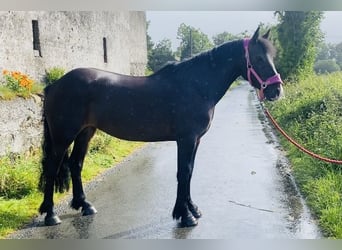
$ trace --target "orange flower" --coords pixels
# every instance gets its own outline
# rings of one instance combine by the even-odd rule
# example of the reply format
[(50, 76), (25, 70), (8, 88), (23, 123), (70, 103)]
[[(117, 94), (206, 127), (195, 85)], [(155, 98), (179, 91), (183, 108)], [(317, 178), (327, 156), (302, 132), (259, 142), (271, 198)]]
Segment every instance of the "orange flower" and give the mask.
[(13, 72), (12, 71), (11, 76), (17, 80), (20, 80), (21, 76), (22, 77), (20, 73), (18, 72)]
[(23, 88), (24, 88), (30, 91), (32, 88), (33, 83), (35, 82), (26, 75), (18, 71), (11, 71), (3, 70), (3, 73), (6, 77), (11, 78), (16, 82), (15, 84), (20, 87)]
[(23, 75), (19, 82), (20, 86), (28, 89), (29, 91), (32, 87), (32, 83), (34, 82), (25, 75)]

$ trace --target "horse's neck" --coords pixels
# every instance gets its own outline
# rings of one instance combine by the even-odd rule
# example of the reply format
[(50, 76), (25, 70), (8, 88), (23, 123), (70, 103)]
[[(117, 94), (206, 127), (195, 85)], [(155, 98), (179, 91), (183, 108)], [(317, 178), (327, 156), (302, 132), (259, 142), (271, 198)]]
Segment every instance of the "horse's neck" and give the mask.
[[(199, 71), (197, 78), (201, 80), (197, 83), (201, 86), (200, 87), (202, 94), (205, 95), (207, 99), (212, 101), (214, 105), (222, 98), (228, 89), (231, 85), (241, 74), (241, 70), (243, 66), (244, 52), (241, 41), (235, 41), (216, 48), (209, 52), (207, 61), (207, 63), (209, 59), (209, 69), (206, 62), (206, 67), (202, 67), (202, 70)], [(204, 60), (202, 63), (204, 64)]]

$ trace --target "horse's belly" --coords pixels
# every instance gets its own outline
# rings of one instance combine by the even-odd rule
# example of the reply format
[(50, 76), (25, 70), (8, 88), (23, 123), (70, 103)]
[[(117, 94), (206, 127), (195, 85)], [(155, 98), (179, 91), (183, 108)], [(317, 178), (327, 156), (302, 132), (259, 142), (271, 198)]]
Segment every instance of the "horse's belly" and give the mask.
[(121, 120), (114, 123), (98, 124), (98, 128), (103, 131), (115, 137), (126, 140), (137, 141), (144, 141), (149, 142), (156, 141), (160, 141), (175, 140), (175, 134), (173, 130), (170, 125), (162, 122), (152, 122), (148, 123), (136, 121), (129, 122)]

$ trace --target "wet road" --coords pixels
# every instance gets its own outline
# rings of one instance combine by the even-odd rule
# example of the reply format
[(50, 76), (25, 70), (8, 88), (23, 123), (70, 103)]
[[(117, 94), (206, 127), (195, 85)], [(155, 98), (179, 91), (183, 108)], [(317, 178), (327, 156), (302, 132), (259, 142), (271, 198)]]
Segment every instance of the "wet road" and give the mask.
[(43, 217), (39, 217), (32, 225), (12, 235), (11, 238), (68, 238), (77, 239), (81, 238), (134, 239), (185, 239), (189, 238), (220, 239), (281, 239), (304, 238), (320, 238), (321, 236), (316, 226), (296, 189), (288, 172), (286, 162), (267, 124), (263, 121), (255, 95), (247, 84), (243, 84), (228, 92), (217, 106), (211, 129), (203, 138), (198, 150), (192, 182), (192, 197), (204, 215), (199, 220), (198, 226), (191, 228), (180, 228), (177, 222), (172, 219), (171, 215), (176, 196), (176, 142), (151, 143), (132, 155), (117, 167), (109, 171), (87, 187), (87, 196), (99, 212), (94, 216), (83, 217), (66, 206), (68, 201), (63, 202), (58, 209), (62, 221), (61, 225), (50, 227), (42, 226)]

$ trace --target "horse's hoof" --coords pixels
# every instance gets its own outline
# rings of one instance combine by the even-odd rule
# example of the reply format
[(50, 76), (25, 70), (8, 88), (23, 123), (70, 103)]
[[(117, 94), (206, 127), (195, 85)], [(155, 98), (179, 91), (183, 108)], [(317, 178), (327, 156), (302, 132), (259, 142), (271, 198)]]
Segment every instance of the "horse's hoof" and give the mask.
[(187, 217), (182, 217), (181, 222), (181, 226), (184, 227), (192, 227), (197, 225), (198, 223), (197, 219), (192, 215), (188, 215)]
[(96, 214), (97, 212), (97, 211), (94, 206), (92, 206), (92, 205), (84, 209), (82, 209), (82, 216), (86, 216)]
[(202, 213), (201, 212), (198, 208), (199, 207), (195, 207), (191, 208), (189, 206), (189, 209), (194, 217), (197, 219), (201, 217), (202, 217)]
[(54, 216), (46, 217), (45, 216), (44, 224), (47, 226), (52, 226), (56, 225), (61, 224), (61, 220), (60, 219), (57, 215), (52, 215)]

